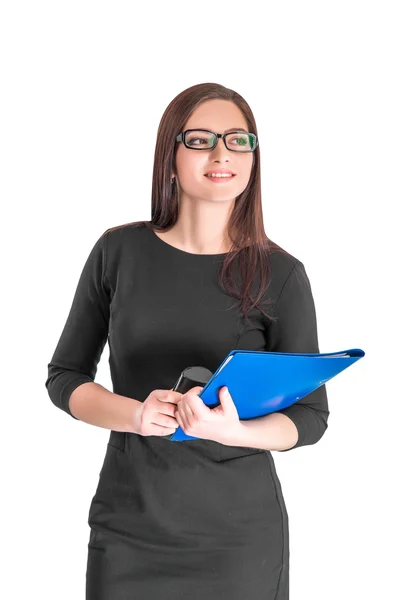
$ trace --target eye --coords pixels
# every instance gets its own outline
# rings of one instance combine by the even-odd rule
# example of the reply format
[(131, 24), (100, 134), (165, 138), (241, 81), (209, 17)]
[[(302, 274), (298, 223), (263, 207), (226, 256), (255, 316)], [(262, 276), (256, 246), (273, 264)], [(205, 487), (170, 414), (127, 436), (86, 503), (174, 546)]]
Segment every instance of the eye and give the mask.
[[(193, 137), (193, 138), (187, 140), (187, 143), (191, 145), (208, 145), (208, 139), (204, 138), (197, 137)], [(200, 144), (195, 144), (196, 141), (200, 141)]]
[[(209, 146), (209, 138), (204, 137), (200, 137), (196, 136), (198, 137), (191, 137), (186, 140), (187, 143), (191, 146)], [(195, 143), (195, 142), (199, 142), (200, 143)]]
[(247, 145), (248, 143), (248, 137), (245, 136), (232, 138), (231, 137), (230, 142), (237, 140), (239, 140), (239, 144), (236, 145)]

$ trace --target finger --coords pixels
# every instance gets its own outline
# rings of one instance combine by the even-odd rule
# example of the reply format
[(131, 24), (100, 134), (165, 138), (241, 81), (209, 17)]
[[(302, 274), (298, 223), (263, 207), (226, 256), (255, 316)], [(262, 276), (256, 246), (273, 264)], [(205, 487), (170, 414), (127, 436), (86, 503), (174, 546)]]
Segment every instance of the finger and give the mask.
[(186, 415), (184, 411), (183, 403), (180, 403), (177, 408), (176, 416), (175, 417), (178, 423), (184, 430), (185, 432), (188, 428), (188, 423)]
[(219, 391), (219, 395), (220, 403), (225, 414), (233, 415), (238, 416), (238, 413), (232, 397), (229, 390), (228, 386), (223, 386)]
[(152, 429), (152, 433), (146, 435), (157, 435), (162, 436), (169, 435), (175, 433), (175, 432), (177, 428), (175, 427), (161, 426), (157, 424), (152, 423), (151, 426)]
[(164, 403), (158, 408), (157, 413), (170, 416), (175, 418), (175, 411), (177, 410), (177, 406), (171, 403)]
[(179, 413), (184, 419), (187, 423), (194, 417), (194, 413), (190, 406), (189, 407), (188, 401), (183, 402), (179, 403), (178, 409)]
[(196, 386), (192, 388), (186, 393), (193, 393), (197, 395), (201, 394), (199, 393), (205, 388), (202, 386)]
[(156, 393), (157, 399), (163, 402), (167, 402), (171, 403), (176, 404), (181, 400), (182, 394), (178, 392), (175, 392), (171, 390), (156, 390)]
[(185, 399), (183, 403), (185, 409), (188, 408), (186, 414), (189, 419), (193, 422), (195, 420), (200, 420), (207, 417), (210, 411), (210, 409), (205, 405), (203, 401), (198, 395), (190, 391), (185, 395)]
[(186, 428), (185, 424), (180, 414), (179, 415), (179, 411), (177, 411), (176, 415), (176, 419), (178, 424), (184, 431), (185, 433)]

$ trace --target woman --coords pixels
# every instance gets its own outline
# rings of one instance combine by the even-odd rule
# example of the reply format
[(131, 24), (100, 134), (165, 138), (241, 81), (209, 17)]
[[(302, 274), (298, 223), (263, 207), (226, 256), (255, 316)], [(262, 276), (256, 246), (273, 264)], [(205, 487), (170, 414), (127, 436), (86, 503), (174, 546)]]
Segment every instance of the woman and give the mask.
[[(289, 548), (287, 512), (270, 450), (283, 451), (318, 442), (326, 429), (329, 412), (324, 385), (290, 407), (258, 419), (240, 422), (232, 399), (220, 393), (220, 406), (211, 410), (203, 404), (198, 386), (183, 395), (171, 390), (183, 369), (190, 366), (204, 366), (213, 372), (232, 349), (285, 352), (319, 352), (315, 310), (310, 284), (302, 262), (268, 239), (263, 230), (260, 179), (260, 155), (255, 121), (250, 107), (240, 95), (218, 84), (194, 85), (177, 96), (166, 109), (159, 126), (154, 161), (151, 222), (128, 223), (106, 230), (94, 245), (84, 267), (62, 335), (49, 365), (46, 385), (52, 402), (72, 417), (111, 430), (98, 485), (90, 507), (86, 598), (90, 600), (118, 600), (136, 598), (146, 600), (283, 600), (289, 598)], [(113, 393), (94, 382), (97, 366), (108, 339)], [(197, 439), (174, 443), (168, 439), (178, 426)]]

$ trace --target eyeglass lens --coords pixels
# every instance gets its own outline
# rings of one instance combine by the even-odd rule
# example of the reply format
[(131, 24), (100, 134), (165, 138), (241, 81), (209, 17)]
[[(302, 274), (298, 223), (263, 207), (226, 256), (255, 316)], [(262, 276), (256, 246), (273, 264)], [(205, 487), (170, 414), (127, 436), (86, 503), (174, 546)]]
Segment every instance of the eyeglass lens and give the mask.
[[(252, 134), (244, 132), (234, 132), (227, 135), (225, 139), (228, 148), (237, 151), (250, 151), (256, 146), (256, 137)], [(185, 136), (186, 144), (191, 148), (199, 148), (204, 149), (211, 148), (215, 145), (216, 139), (215, 134), (197, 130), (186, 133), (186, 138)]]

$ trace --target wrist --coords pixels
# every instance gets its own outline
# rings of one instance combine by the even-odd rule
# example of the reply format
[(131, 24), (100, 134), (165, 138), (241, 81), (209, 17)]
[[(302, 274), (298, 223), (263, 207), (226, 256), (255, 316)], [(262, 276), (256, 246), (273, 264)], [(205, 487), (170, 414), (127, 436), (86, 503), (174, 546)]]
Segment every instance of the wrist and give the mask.
[(218, 437), (215, 441), (223, 445), (230, 446), (246, 446), (245, 441), (248, 436), (244, 421), (239, 421), (235, 426), (230, 428)]
[(136, 400), (131, 399), (133, 403), (130, 416), (131, 416), (130, 427), (126, 431), (130, 433), (134, 433), (140, 435), (141, 427), (141, 419), (143, 408), (143, 402)]

